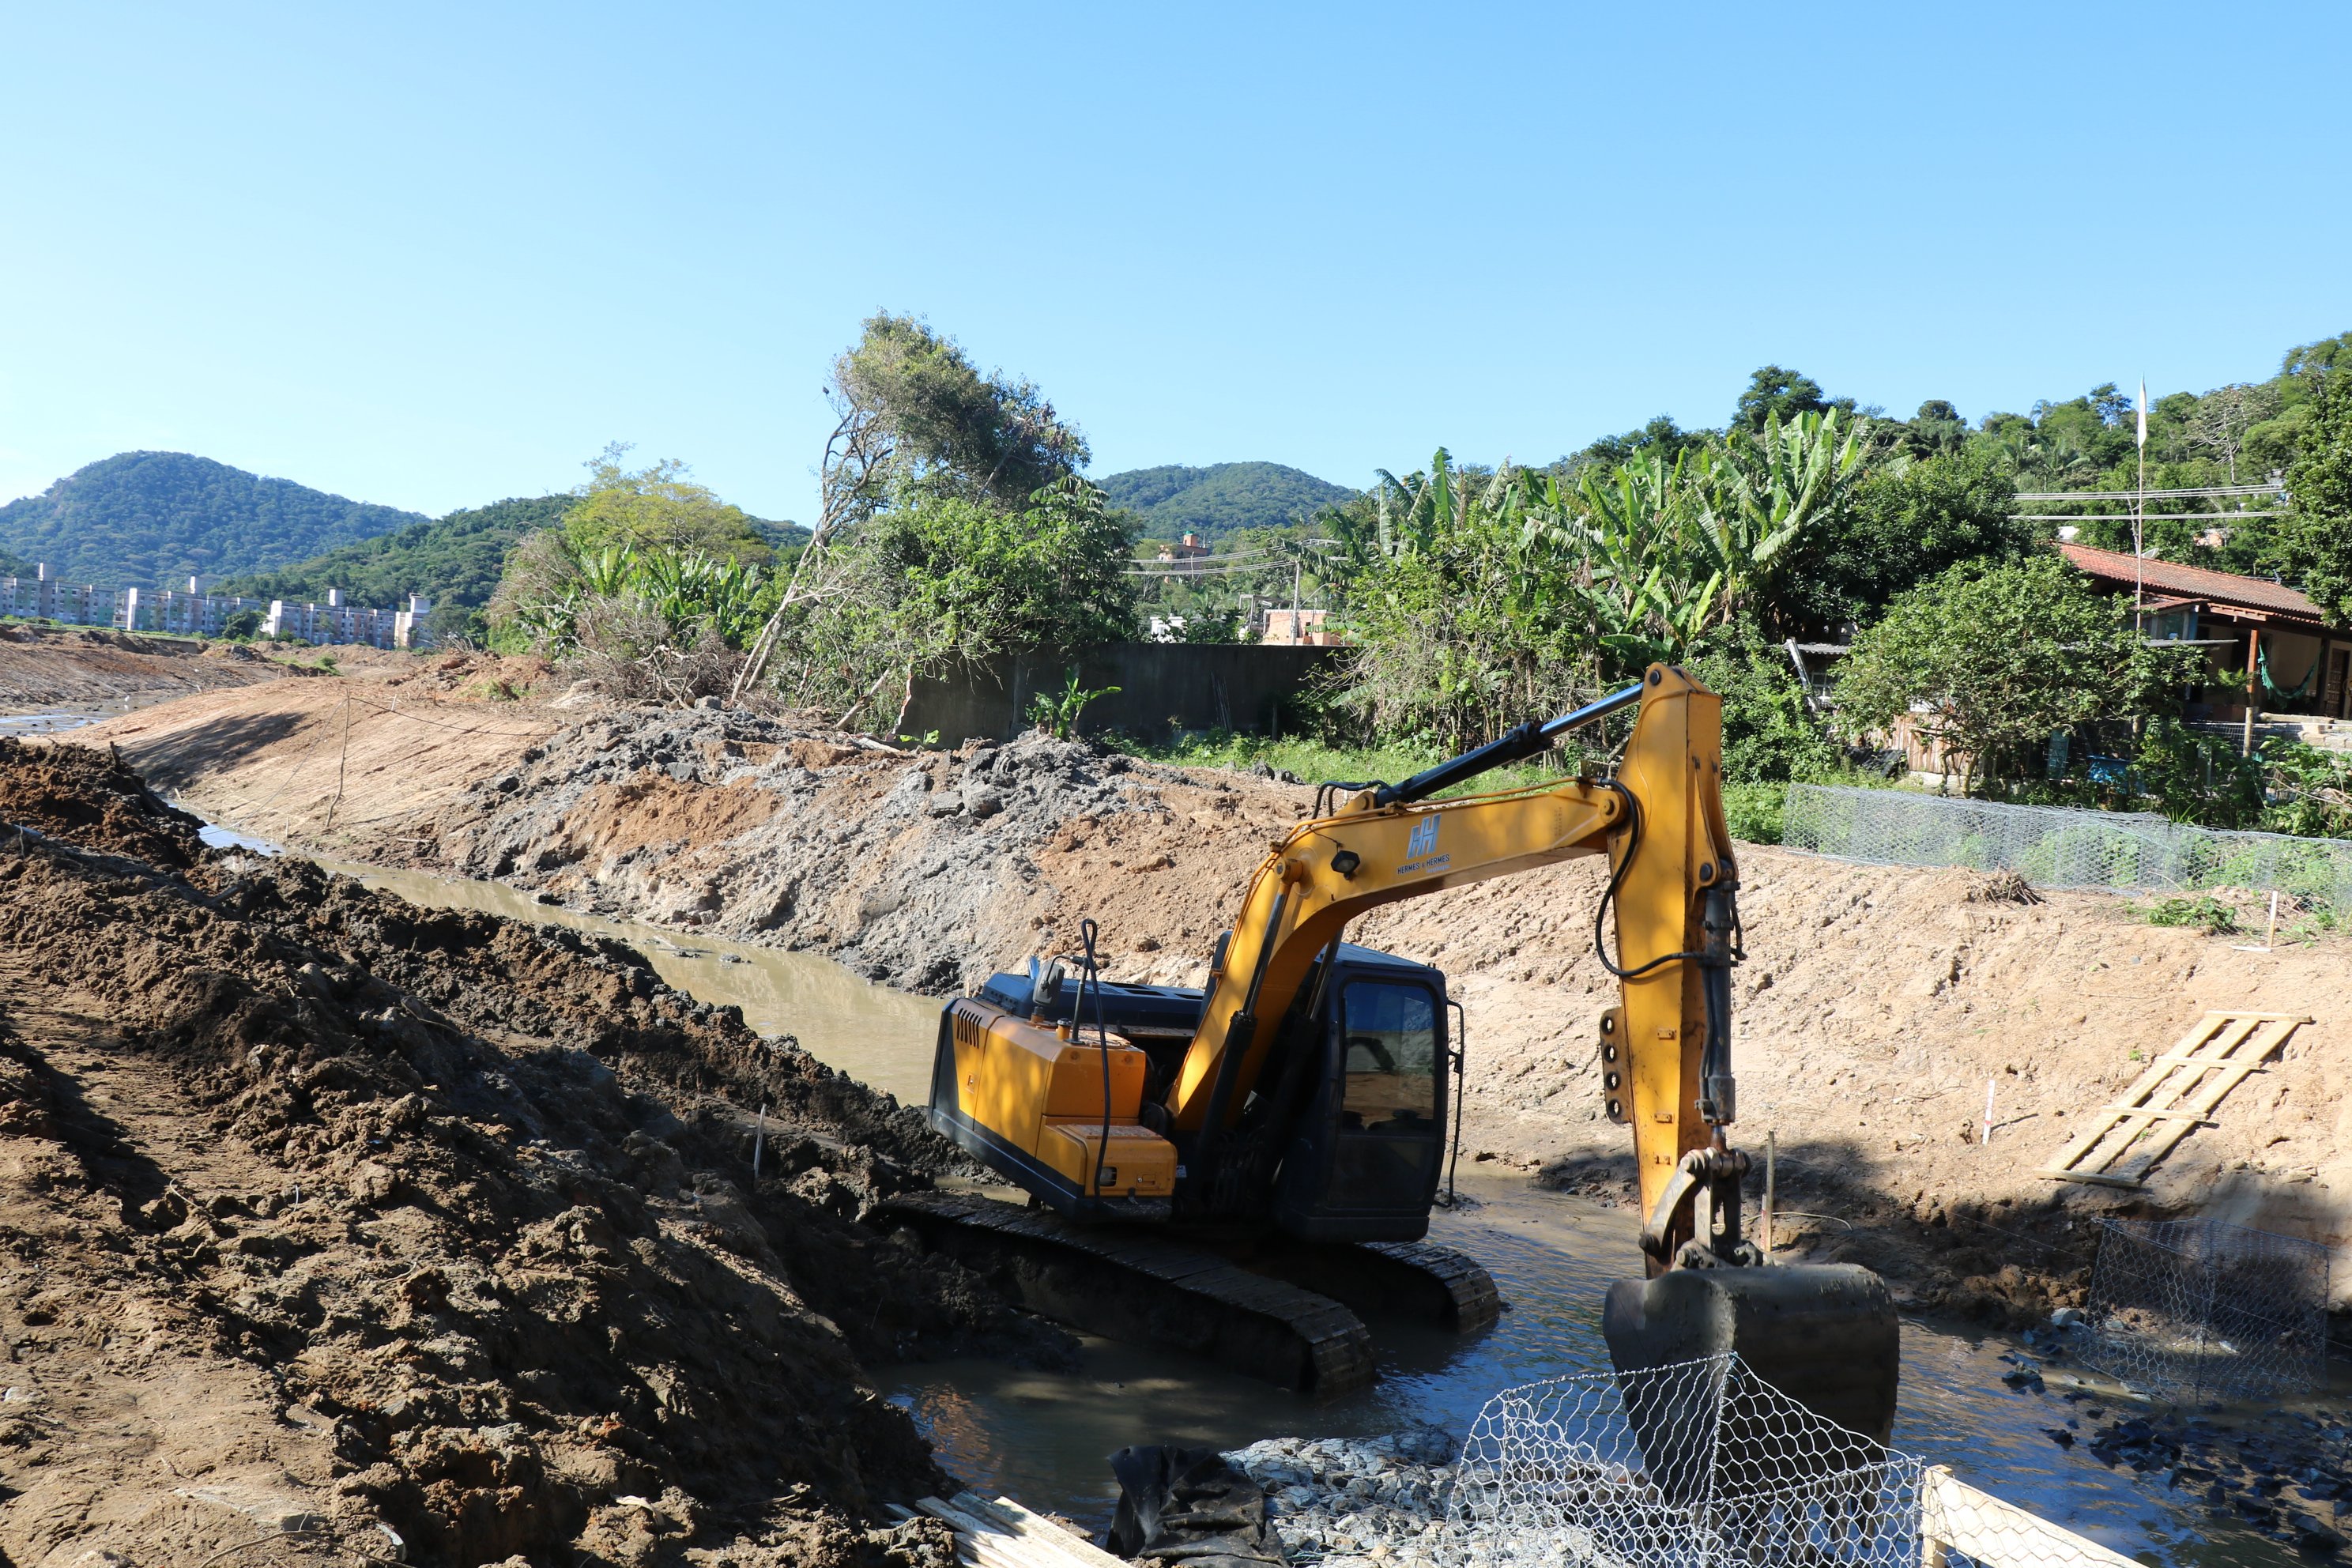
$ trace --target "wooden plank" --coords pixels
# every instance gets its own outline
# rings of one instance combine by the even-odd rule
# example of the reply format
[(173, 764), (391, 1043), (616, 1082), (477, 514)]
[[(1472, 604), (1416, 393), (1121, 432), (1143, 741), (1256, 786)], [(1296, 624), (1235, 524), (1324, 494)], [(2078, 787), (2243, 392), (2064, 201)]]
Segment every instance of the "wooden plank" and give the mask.
[[(2200, 1121), (2210, 1115), (2222, 1099), (2273, 1053), (2281, 1048), (2298, 1023), (2285, 1020), (2264, 1020), (2248, 1053), (2227, 1062), (2194, 1092), (2183, 1109), (2195, 1112)], [(2178, 1122), (2158, 1133), (2149, 1149), (2142, 1152), (2135, 1173), (2143, 1175), (2194, 1130), (2194, 1121)]]
[(945, 1521), (957, 1532), (958, 1557), (988, 1568), (1126, 1568), (1122, 1562), (1004, 1498), (990, 1501), (966, 1490), (950, 1501), (927, 1497), (918, 1502), (922, 1512)]
[(2037, 1170), (2034, 1173), (2047, 1178), (2134, 1191), (2145, 1190), (2145, 1184), (2139, 1182), (2104, 1174), (2044, 1167)]
[[(2154, 1060), (2118, 1099), (2123, 1103), (2136, 1105), (2147, 1100), (2173, 1070), (2176, 1061), (2196, 1058), (2196, 1053), (2231, 1022), (2230, 1014), (2209, 1011), (2180, 1037), (2167, 1059)], [(2050, 1163), (2053, 1168), (2063, 1170), (2075, 1168), (2117, 1125), (2111, 1118), (2091, 1127)], [(2254, 1026), (2248, 1022), (2239, 1037)], [(2099, 1163), (2103, 1167), (2116, 1156)]]
[(2090, 1113), (2098, 1120), (2037, 1173), (2054, 1180), (2089, 1179), (2115, 1171), (2110, 1179), (2091, 1184), (2138, 1190), (2143, 1176), (2201, 1122), (2212, 1125), (2210, 1114), (2225, 1096), (2287, 1038), (2306, 1016), (2211, 1010), (2182, 1037), (2172, 1051), (2158, 1056), (2118, 1100)]
[(1035, 1539), (1066, 1556), (1069, 1561), (1094, 1568), (1128, 1568), (1127, 1563), (1004, 1496), (985, 1501), (969, 1491), (958, 1500), (1007, 1521), (1025, 1538)]
[(1958, 1551), (1987, 1568), (2140, 1568), (2135, 1560), (1958, 1480), (1948, 1467), (1931, 1466), (1923, 1473), (1921, 1520), (1922, 1542), (1934, 1542), (1938, 1558), (1946, 1552)]

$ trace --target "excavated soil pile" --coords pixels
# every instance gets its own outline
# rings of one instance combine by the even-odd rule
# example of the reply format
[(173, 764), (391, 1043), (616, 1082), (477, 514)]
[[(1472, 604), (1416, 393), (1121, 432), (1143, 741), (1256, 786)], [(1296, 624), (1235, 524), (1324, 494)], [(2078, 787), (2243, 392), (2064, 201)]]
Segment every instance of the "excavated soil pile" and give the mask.
[(952, 1158), (911, 1113), (663, 985), (628, 950), (554, 929), (416, 909), (297, 861), (221, 856), (103, 752), (0, 745), (0, 813), (28, 830), (0, 840), (0, 968), (11, 998), (0, 1053), (0, 1331), (11, 1365), (0, 1370), (0, 1560), (19, 1564), (197, 1563), (287, 1529), (385, 1555), (390, 1527), (422, 1563), (947, 1563), (935, 1526), (874, 1526), (878, 1503), (943, 1484), (912, 1424), (863, 1384), (859, 1359), (971, 1352), (1054, 1356), (1065, 1348), (941, 1259), (921, 1258), (856, 1226), (860, 1209)]
[(906, 752), (737, 710), (625, 711), (583, 722), (521, 752), (520, 765), (478, 783), (407, 846), (412, 862), (536, 889), (575, 908), (666, 921), (832, 955), (874, 980), (935, 994), (984, 978), (994, 964), (1075, 936), (1077, 917), (1092, 912), (1093, 879), (1049, 875), (1045, 863), (1113, 822), (1161, 843), (1121, 868), (1150, 878), (1165, 899), (1154, 923), (1206, 948), (1220, 906), (1238, 885), (1195, 863), (1188, 877), (1160, 877), (1196, 822), (1223, 827), (1235, 816), (1236, 789), (1037, 734), (957, 753)]

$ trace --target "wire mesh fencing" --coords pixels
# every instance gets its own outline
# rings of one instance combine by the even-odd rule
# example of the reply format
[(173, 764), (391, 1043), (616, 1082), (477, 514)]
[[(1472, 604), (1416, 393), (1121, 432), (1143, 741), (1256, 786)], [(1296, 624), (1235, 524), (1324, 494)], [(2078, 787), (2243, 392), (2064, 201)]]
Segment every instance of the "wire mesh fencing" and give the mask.
[(2134, 1387), (2179, 1402), (2271, 1397), (2307, 1392), (2326, 1386), (2330, 1256), (2326, 1247), (2315, 1242), (2206, 1219), (2156, 1221), (2104, 1219), (2085, 1312), (2092, 1342), (2083, 1359)]
[(2132, 1560), (1907, 1456), (1838, 1426), (1762, 1381), (1734, 1353), (1637, 1372), (1565, 1376), (1507, 1389), (1487, 1401), (1457, 1449), (1433, 1429), (1361, 1441), (1270, 1439), (1227, 1457), (1262, 1485), (1286, 1558), (1337, 1568), (2141, 1568)]
[(2056, 888), (2188, 891), (2223, 888), (2286, 894), (2309, 904), (2352, 907), (2352, 840), (2212, 830), (2170, 822), (2158, 816), (2011, 805), (1910, 792), (1794, 784), (1788, 789), (1782, 844), (1835, 858), (1879, 864), (2015, 871), (2032, 883)]
[(1612, 1568), (1915, 1568), (1920, 1558), (1920, 1464), (1829, 1422), (1761, 1381), (1733, 1354), (1643, 1371), (1556, 1379), (1507, 1390), (1491, 1399), (1472, 1426), (1454, 1474), (1453, 1488), (1429, 1562), (1515, 1568), (1519, 1564), (1608, 1564)]

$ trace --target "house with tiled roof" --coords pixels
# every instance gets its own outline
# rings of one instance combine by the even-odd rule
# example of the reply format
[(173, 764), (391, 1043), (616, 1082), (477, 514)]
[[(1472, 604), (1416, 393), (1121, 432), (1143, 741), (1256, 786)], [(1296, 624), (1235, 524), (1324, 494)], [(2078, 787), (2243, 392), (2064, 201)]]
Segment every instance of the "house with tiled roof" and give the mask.
[(2063, 557), (2101, 589), (2134, 599), (2148, 638), (2204, 647), (2215, 670), (2246, 671), (2243, 689), (2206, 684), (2190, 694), (2189, 718), (2242, 723), (2266, 714), (2352, 719), (2352, 632), (2327, 627), (2318, 607), (2301, 593), (2273, 581), (2066, 542), (2057, 546)]

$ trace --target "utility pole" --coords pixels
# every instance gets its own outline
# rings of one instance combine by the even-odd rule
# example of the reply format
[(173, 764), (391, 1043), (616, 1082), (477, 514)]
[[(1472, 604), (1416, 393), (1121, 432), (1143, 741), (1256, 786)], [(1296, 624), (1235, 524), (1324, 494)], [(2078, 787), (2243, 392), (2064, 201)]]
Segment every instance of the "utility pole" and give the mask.
[(2145, 381), (2143, 377), (2139, 382), (2137, 428), (2137, 487), (2134, 514), (2135, 596), (2135, 629), (2140, 636), (2145, 636), (2142, 614), (2144, 593), (2144, 527), (2147, 487), (2145, 452), (2147, 437), (2148, 398)]

